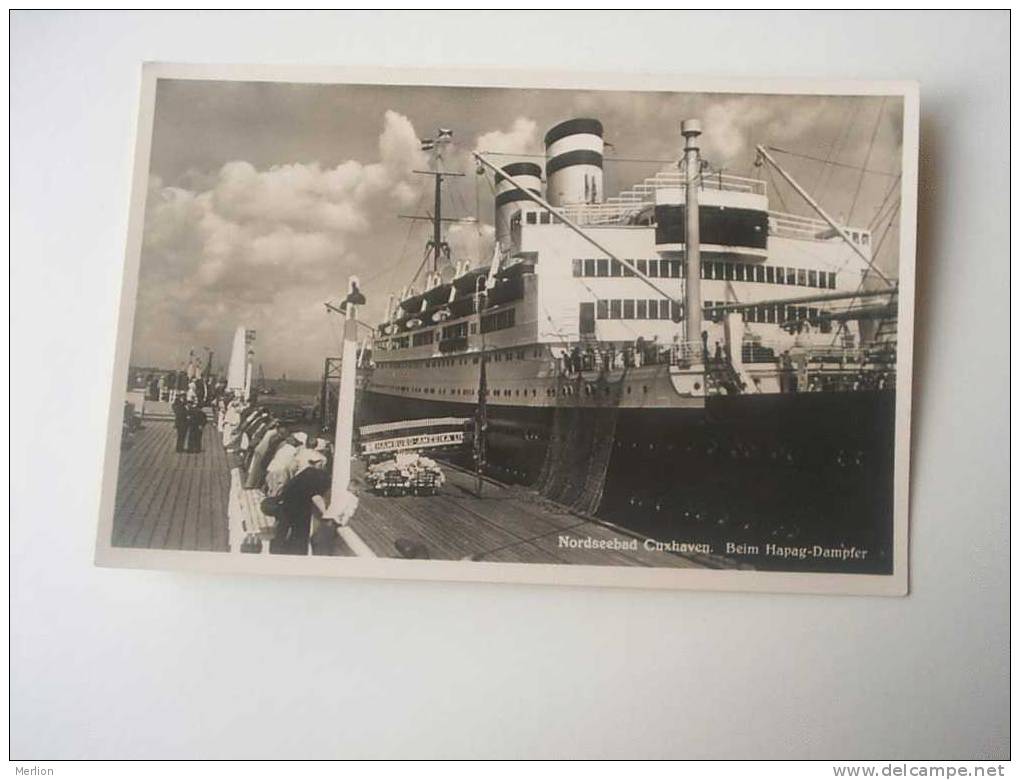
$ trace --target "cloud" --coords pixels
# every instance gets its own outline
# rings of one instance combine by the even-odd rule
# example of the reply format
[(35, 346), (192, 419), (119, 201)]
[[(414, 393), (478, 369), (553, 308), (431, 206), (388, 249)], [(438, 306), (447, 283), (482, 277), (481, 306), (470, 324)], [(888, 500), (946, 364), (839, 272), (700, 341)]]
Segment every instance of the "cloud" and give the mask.
[(489, 224), (477, 224), (455, 223), (450, 226), (446, 234), (446, 239), (451, 249), (451, 256), (455, 263), (465, 259), (471, 261), (473, 265), (491, 256), (495, 235), (495, 228)]
[(702, 124), (705, 134), (702, 141), (706, 154), (715, 158), (724, 164), (749, 153), (754, 142), (780, 143), (798, 138), (811, 128), (817, 128), (817, 121), (824, 108), (820, 100), (811, 100), (791, 111), (789, 104), (763, 101), (757, 97), (742, 96), (713, 102), (703, 112)]
[[(319, 304), (344, 287), (347, 275), (369, 269), (381, 219), (391, 219), (396, 211), (417, 199), (422, 189), (411, 170), (427, 164), (411, 122), (403, 115), (387, 110), (378, 141), (379, 159), (368, 164), (351, 159), (331, 168), (314, 163), (279, 165), (262, 171), (242, 160), (228, 162), (212, 175), (191, 174), (187, 181), (205, 185), (194, 189), (167, 186), (156, 176), (149, 183), (136, 313), (135, 361), (157, 363), (194, 345), (219, 344), (225, 359), (234, 326), (243, 323), (262, 331), (259, 347), (266, 360), (293, 372), (310, 368), (299, 360), (320, 361), (329, 344), (308, 345), (308, 329), (325, 316)], [(323, 322), (319, 340), (329, 333)]]
[(537, 132), (537, 121), (524, 117), (519, 117), (514, 120), (509, 131), (497, 130), (490, 131), (478, 136), (474, 147), (476, 151), (513, 155), (514, 154), (542, 154), (543, 150)]

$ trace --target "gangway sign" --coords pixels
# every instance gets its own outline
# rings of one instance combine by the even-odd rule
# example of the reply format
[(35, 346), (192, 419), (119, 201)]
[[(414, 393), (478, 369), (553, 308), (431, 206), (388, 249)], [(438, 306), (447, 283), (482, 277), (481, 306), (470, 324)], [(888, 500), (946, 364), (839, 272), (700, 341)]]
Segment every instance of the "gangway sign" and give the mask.
[(471, 422), (471, 418), (444, 417), (397, 421), (359, 427), (361, 439), (362, 453), (366, 455), (377, 455), (383, 453), (453, 447), (464, 444), (466, 425)]

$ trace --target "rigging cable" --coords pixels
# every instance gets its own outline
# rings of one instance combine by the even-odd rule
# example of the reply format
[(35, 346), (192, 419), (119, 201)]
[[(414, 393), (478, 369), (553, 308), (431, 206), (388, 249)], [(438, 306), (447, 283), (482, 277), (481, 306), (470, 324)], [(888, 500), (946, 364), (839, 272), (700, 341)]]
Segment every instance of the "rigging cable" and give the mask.
[[(850, 136), (851, 130), (861, 109), (862, 101), (853, 101), (850, 115), (847, 121), (843, 124), (842, 129), (834, 150), (833, 157), (839, 157), (842, 153)], [(820, 203), (823, 202), (822, 194), (824, 190), (828, 188), (831, 183), (834, 170), (834, 166), (830, 166), (825, 169), (825, 176), (819, 183), (816, 198)]]
[[(877, 241), (873, 243), (872, 263), (876, 262), (878, 257), (879, 252), (898, 214), (900, 206), (899, 201), (896, 201), (894, 206), (888, 217), (888, 222), (882, 234)], [(854, 296), (849, 299), (847, 306), (852, 306), (857, 294), (863, 290), (866, 276), (862, 276), (862, 278), (854, 292)], [(845, 328), (845, 323), (842, 323), (841, 329), (835, 333), (830, 346), (834, 346), (840, 334)]]
[[(415, 220), (410, 220), (408, 230), (401, 249), (394, 264), (386, 267), (371, 276), (366, 278), (362, 283), (362, 287), (380, 278), (385, 275), (394, 271), (403, 263), (406, 250), (410, 240), (415, 224)], [(425, 197), (425, 191), (423, 190), (418, 202), (415, 207), (414, 211), (417, 212), (420, 208)]]
[(884, 113), (884, 109), (887, 98), (883, 97), (880, 104), (878, 113), (872, 133), (864, 163), (860, 170), (861, 172), (847, 218), (847, 224), (851, 224), (853, 215), (864, 181), (868, 165), (870, 161), (881, 122)]
[(876, 210), (875, 214), (869, 227), (869, 231), (874, 232), (885, 218), (885, 213), (886, 207), (890, 205), (890, 197), (896, 190), (901, 177), (898, 175), (891, 185), (879, 207)]
[(775, 180), (770, 167), (766, 166), (765, 168), (767, 173), (772, 190), (775, 192), (785, 213), (791, 213)]
[(861, 171), (871, 174), (889, 177), (897, 177), (901, 174), (892, 173), (894, 172), (868, 168), (846, 163), (839, 162), (828, 158), (823, 159), (815, 156), (798, 153), (772, 146), (765, 146), (771, 151), (788, 155), (829, 165)]
[[(837, 140), (845, 128), (845, 123), (842, 122), (837, 125), (836, 131), (829, 145), (824, 161), (825, 165), (820, 168), (813, 187), (808, 191), (817, 192), (821, 182), (822, 178), (829, 169), (827, 165), (832, 160)], [(786, 150), (781, 150), (774, 147), (768, 147), (775, 151), (787, 154), (794, 154)]]

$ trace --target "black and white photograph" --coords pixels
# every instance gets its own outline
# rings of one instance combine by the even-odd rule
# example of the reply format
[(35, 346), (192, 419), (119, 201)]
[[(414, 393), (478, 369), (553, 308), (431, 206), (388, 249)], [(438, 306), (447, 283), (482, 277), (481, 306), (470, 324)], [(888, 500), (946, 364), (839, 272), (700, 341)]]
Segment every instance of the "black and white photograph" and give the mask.
[(97, 556), (102, 564), (343, 575), (821, 592), (905, 593), (918, 102), (912, 83), (679, 82), (674, 90), (609, 79), (596, 89), (523, 72), (513, 86), (380, 71), (373, 79), (261, 69), (258, 73), (149, 65), (144, 76), (135, 187)]
[(336, 774), (332, 763), (443, 761), (442, 771), (477, 774), (474, 762), (567, 763), (623, 760), (637, 776), (669, 773), (675, 760), (699, 777), (1004, 778), (1010, 761), (1012, 684), (1011, 390), (1014, 373), (1012, 299), (1011, 13), (1006, 10), (383, 10), (224, 10), (15, 10), (10, 13), (10, 285), (9, 756), (14, 776), (155, 776), (185, 760), (193, 780), (239, 768), (252, 780), (290, 764), (303, 779)]

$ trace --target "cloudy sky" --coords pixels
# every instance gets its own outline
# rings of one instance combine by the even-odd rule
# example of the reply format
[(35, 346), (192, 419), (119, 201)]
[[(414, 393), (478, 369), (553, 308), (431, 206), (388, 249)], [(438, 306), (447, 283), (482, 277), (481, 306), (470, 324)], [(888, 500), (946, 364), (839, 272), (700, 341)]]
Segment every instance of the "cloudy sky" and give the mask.
[[(679, 158), (679, 121), (692, 116), (703, 120), (702, 154), (713, 166), (751, 176), (755, 144), (761, 143), (804, 154), (775, 156), (830, 212), (866, 228), (876, 217), (900, 169), (902, 104), (895, 98), (708, 95), (648, 92), (596, 92), (161, 80), (158, 85), (131, 364), (171, 367), (206, 346), (216, 350), (216, 363), (226, 362), (234, 329), (241, 323), (256, 329), (258, 358), (268, 377), (319, 378), (324, 356), (338, 353), (337, 324), (322, 304), (341, 295), (350, 274), (358, 274), (369, 301), (361, 317), (373, 323), (385, 307), (388, 294), (407, 284), (421, 261), (428, 225), (398, 218), (430, 208), (430, 181), (411, 172), (429, 165), (418, 141), (445, 126), (455, 132), (446, 167), (468, 174), (451, 186), (443, 208), (451, 216), (480, 216), (482, 225), (455, 225), (449, 238), (456, 258), (486, 259), (491, 251), (492, 192), (488, 181), (475, 175), (469, 152), (541, 154), (544, 131), (562, 119), (586, 115), (602, 120), (607, 143), (606, 191), (613, 195)], [(771, 208), (812, 215), (788, 185), (757, 170), (770, 184)], [(880, 251), (880, 266), (895, 273), (896, 220)]]

